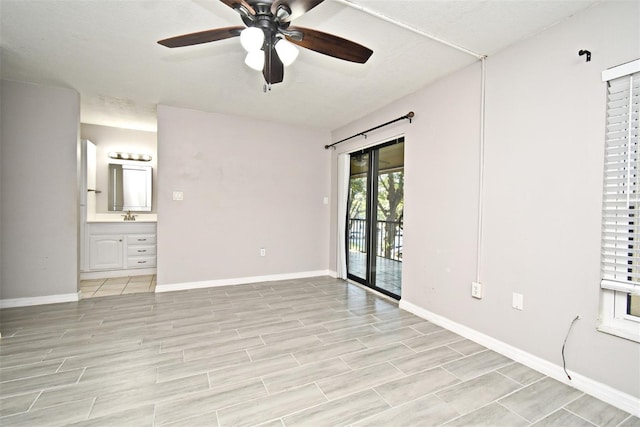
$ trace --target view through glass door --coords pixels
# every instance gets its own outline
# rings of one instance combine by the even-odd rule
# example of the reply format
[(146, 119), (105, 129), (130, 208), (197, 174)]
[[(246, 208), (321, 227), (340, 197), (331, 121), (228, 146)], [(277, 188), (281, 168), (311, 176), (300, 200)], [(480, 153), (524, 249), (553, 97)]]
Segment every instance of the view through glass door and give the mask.
[(351, 154), (350, 160), (349, 193), (347, 226), (347, 274), (349, 278), (398, 299), (401, 294), (402, 256), (403, 242), (404, 178), (404, 137), (400, 139)]

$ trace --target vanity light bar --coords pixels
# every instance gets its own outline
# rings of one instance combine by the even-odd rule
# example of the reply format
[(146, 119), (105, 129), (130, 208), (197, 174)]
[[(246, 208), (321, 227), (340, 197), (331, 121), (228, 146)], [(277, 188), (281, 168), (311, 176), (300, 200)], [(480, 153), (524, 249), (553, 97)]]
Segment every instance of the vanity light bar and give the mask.
[(121, 160), (126, 160), (143, 161), (147, 162), (152, 160), (151, 156), (147, 154), (140, 154), (120, 152), (110, 152), (108, 154), (109, 158)]

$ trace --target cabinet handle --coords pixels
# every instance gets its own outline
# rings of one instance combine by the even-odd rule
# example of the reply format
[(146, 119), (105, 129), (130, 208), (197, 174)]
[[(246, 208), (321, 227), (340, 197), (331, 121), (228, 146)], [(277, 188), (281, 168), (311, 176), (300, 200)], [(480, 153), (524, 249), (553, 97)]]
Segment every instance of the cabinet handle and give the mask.
[(139, 261), (136, 263), (143, 264), (147, 262), (148, 261)]
[(138, 253), (143, 253), (147, 252), (147, 250), (137, 250)]
[(141, 241), (145, 241), (148, 239), (144, 238), (139, 238), (136, 240)]

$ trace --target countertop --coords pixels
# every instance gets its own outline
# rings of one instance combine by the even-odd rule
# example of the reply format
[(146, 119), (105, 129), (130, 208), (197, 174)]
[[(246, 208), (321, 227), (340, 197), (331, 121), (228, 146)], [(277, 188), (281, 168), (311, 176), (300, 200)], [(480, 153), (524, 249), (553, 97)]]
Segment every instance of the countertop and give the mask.
[(135, 221), (124, 221), (123, 216), (124, 218), (125, 213), (107, 213), (105, 214), (95, 214), (88, 217), (87, 220), (88, 223), (103, 222), (121, 222), (128, 223), (151, 222), (157, 222), (157, 214), (153, 214), (133, 213), (135, 217)]

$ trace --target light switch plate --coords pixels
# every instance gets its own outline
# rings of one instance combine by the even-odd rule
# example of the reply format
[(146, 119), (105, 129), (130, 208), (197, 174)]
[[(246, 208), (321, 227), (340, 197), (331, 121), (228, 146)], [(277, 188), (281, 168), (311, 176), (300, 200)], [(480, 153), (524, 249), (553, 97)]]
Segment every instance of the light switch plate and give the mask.
[(181, 191), (174, 191), (173, 194), (173, 200), (176, 201), (182, 201), (183, 199), (183, 192)]
[(523, 310), (523, 295), (518, 293), (513, 293), (512, 307), (515, 309), (519, 310)]
[(479, 299), (482, 299), (482, 284), (478, 282), (472, 282), (471, 289), (471, 293), (472, 297)]

